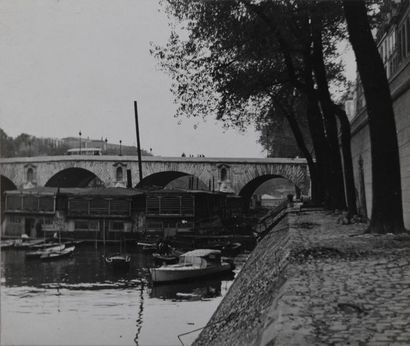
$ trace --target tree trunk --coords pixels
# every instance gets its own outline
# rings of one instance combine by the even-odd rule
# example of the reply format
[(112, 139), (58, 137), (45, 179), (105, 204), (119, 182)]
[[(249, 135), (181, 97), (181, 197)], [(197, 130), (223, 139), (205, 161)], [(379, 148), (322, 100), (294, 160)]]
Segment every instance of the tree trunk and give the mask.
[(316, 156), (316, 167), (317, 179), (321, 179), (322, 183), (321, 195), (319, 196), (322, 200), (326, 208), (333, 209), (331, 201), (331, 182), (329, 166), (329, 153), (327, 139), (326, 141), (321, 114), (314, 95), (307, 96), (307, 116), (309, 129), (311, 133), (313, 145)]
[(289, 123), (299, 148), (302, 152), (307, 161), (309, 169), (311, 181), (311, 199), (314, 204), (318, 204), (322, 203), (323, 199), (323, 182), (320, 178), (317, 166), (312, 157), (305, 144), (302, 133), (295, 118), (293, 114), (286, 113), (286, 117)]
[[(322, 31), (322, 26), (320, 14), (314, 12), (311, 23), (313, 46), (312, 61), (312, 65), (316, 79), (316, 83), (318, 88), (318, 98), (321, 105), (325, 120), (326, 133), (329, 144), (331, 165), (332, 187), (332, 204), (335, 209), (346, 209), (346, 204), (345, 185), (343, 176), (343, 168), (339, 145), (337, 125), (333, 104), (329, 90), (328, 82), (326, 74), (326, 69), (323, 56)], [(353, 184), (349, 189), (355, 189)]]
[(299, 149), (300, 149), (307, 161), (309, 169), (311, 181), (311, 197), (312, 201), (316, 204), (320, 204), (323, 200), (323, 182), (320, 178), (318, 172), (316, 164), (314, 161), (312, 156), (307, 147), (304, 139), (303, 134), (295, 117), (293, 110), (288, 109), (280, 102), (276, 98), (272, 97), (274, 101), (279, 107), (286, 117), (287, 119)]
[(352, 159), (351, 148), (351, 137), (350, 124), (345, 111), (334, 105), (335, 113), (338, 117), (340, 122), (341, 128), (341, 140), (344, 172), (345, 178), (346, 196), (349, 218), (357, 213), (356, 195), (355, 191), (354, 176)]
[(332, 196), (333, 192), (332, 190), (333, 186), (331, 170), (330, 150), (328, 141), (326, 137), (322, 114), (321, 114), (314, 88), (312, 73), (313, 73), (312, 68), (309, 50), (306, 50), (304, 57), (304, 70), (305, 88), (303, 91), (307, 98), (307, 114), (309, 129), (311, 133), (314, 148), (316, 155), (317, 168), (324, 185), (324, 193), (323, 200), (326, 208), (331, 209), (335, 209)]
[(369, 27), (365, 2), (361, 0), (343, 0), (344, 8), (350, 40), (354, 51), (367, 105), (368, 122), (370, 133), (372, 168), (372, 213), (369, 232), (377, 233), (398, 233), (404, 230), (401, 188), (400, 165), (395, 120), (389, 86), (383, 64)]

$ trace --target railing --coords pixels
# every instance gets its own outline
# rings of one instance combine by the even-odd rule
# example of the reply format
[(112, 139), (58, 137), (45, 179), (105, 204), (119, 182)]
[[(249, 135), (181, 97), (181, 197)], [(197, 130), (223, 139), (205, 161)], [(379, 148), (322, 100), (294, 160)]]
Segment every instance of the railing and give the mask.
[(263, 238), (266, 234), (283, 216), (285, 214), (288, 207), (288, 200), (283, 200), (280, 204), (273, 209), (266, 215), (258, 220), (258, 222), (256, 226), (255, 227), (255, 231), (257, 234), (259, 239)]

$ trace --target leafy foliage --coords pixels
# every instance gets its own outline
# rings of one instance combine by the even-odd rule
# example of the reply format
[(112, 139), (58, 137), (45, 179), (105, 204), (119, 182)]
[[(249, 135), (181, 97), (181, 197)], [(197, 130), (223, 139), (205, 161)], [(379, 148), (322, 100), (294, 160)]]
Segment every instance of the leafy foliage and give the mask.
[[(233, 126), (244, 128), (251, 123), (257, 123), (259, 128), (263, 125), (267, 114), (274, 117), (272, 96), (287, 94), (295, 87), (295, 79), (300, 82), (303, 78), (302, 53), (311, 40), (308, 15), (312, 15), (312, 2), (296, 1), (205, 1), (169, 0), (163, 1), (165, 12), (177, 22), (174, 26), (166, 47), (153, 46), (151, 52), (158, 60), (162, 69), (170, 75), (173, 81), (172, 90), (178, 107), (176, 116), (197, 117), (207, 117), (212, 116), (223, 121), (226, 126)], [(343, 81), (341, 64), (335, 60), (336, 44), (344, 35), (340, 12), (340, 8), (326, 3), (319, 3), (316, 12), (324, 21), (324, 45), (328, 75), (331, 80)], [(286, 43), (286, 48), (291, 57), (293, 71), (290, 73), (280, 40)]]

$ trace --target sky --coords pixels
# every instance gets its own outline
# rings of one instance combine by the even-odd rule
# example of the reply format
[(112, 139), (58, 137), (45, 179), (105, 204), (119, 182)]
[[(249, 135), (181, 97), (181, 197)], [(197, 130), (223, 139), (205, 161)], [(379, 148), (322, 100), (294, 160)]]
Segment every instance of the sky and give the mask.
[(142, 148), (151, 149), (154, 155), (169, 156), (180, 156), (182, 152), (195, 155), (201, 154), (211, 157), (265, 157), (266, 153), (257, 142), (258, 134), (250, 127), (244, 134), (234, 129), (224, 130), (221, 124), (210, 117), (205, 123), (202, 119), (174, 119), (176, 107), (170, 89), (171, 80), (164, 72), (159, 70), (158, 63), (149, 53), (150, 43), (164, 44), (169, 36), (168, 18), (161, 10), (157, 0), (88, 0), (84, 1), (66, 0), (0, 0), (0, 126), (10, 137), (25, 133), (41, 137), (54, 137), (58, 138), (81, 135), (92, 139), (107, 138), (110, 143), (118, 143), (120, 139), (124, 145), (136, 145), (135, 123), (133, 101), (138, 100), (139, 121)]
[(10, 136), (14, 137), (23, 132), (42, 137), (61, 137), (77, 136), (80, 130), (83, 137), (98, 138), (108, 138), (108, 142), (136, 145), (136, 137), (133, 101), (138, 100), (141, 141), (141, 146), (146, 149), (152, 148), (154, 155), (179, 156), (183, 152), (194, 155), (244, 157), (262, 157), (266, 155), (257, 141), (258, 136), (252, 128), (243, 134), (235, 129), (224, 131), (220, 123), (210, 117), (205, 123), (202, 119), (174, 119), (176, 107), (170, 90), (170, 80), (164, 72), (159, 70), (157, 62), (149, 53), (150, 42), (165, 43), (169, 34), (168, 20), (156, 0), (89, 0), (85, 1), (63, 0), (1, 0), (0, 8), (0, 126)]

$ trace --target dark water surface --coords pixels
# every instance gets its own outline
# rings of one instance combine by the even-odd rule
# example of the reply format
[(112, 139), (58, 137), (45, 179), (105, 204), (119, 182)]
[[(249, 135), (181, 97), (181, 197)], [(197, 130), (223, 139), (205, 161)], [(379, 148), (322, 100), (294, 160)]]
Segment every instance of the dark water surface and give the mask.
[[(148, 268), (153, 265), (150, 255), (139, 253), (135, 250), (127, 252), (133, 256), (129, 272), (122, 274), (115, 274), (110, 266), (103, 260), (104, 248), (95, 249), (92, 245), (79, 246), (72, 257), (49, 262), (38, 260), (26, 260), (24, 250), (1, 250), (1, 345), (181, 345), (177, 335), (205, 326), (230, 286), (235, 275), (229, 274), (218, 278), (197, 280), (192, 282), (152, 286), (148, 279)], [(183, 344), (188, 345), (194, 341), (200, 331), (181, 337)], [(193, 298), (188, 300), (179, 300), (176, 293), (194, 293)], [(239, 256), (235, 262), (242, 263), (245, 257)], [(110, 249), (106, 248), (105, 252), (110, 254)]]

